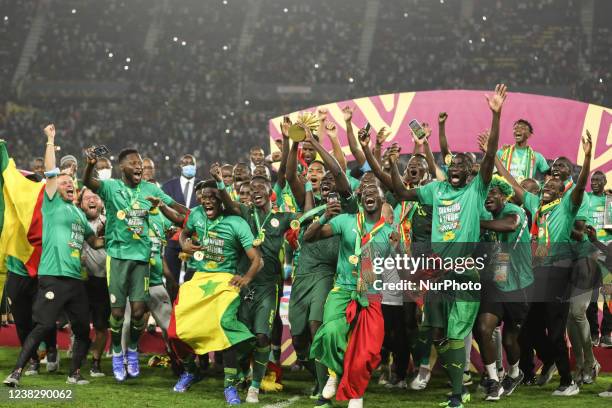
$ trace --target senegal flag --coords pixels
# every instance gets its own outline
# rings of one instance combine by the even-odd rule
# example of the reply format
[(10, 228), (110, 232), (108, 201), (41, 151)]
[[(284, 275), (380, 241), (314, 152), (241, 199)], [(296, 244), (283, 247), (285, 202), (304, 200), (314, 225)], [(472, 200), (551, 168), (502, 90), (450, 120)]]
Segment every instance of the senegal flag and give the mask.
[(44, 183), (34, 182), (28, 179), (18, 171), (13, 160), (9, 158), (5, 141), (0, 139), (0, 188), (3, 192), (0, 196), (0, 272), (6, 272), (6, 256), (11, 255), (24, 263), (30, 276), (36, 276), (42, 251), (42, 215), (41, 211), (44, 188)]
[(214, 273), (196, 272), (192, 279), (180, 286), (178, 295), (175, 302), (168, 330), (169, 340), (187, 345), (191, 351), (201, 355), (214, 351), (220, 351), (254, 337), (245, 325), (237, 319), (238, 310), (240, 302), (239, 289), (228, 284), (234, 276), (230, 273)]

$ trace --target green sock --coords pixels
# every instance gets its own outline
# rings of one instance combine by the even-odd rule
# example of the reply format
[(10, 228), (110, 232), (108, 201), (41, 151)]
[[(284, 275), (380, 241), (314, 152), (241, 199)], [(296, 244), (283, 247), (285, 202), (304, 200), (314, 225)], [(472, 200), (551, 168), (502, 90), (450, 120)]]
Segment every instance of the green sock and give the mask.
[(318, 361), (316, 359), (314, 363), (315, 364), (315, 368), (318, 387), (317, 391), (316, 389), (317, 394), (321, 393), (324, 387), (327, 382), (329, 375), (329, 373), (328, 368)]
[(419, 328), (418, 332), (418, 336), (415, 343), (413, 347), (413, 356), (415, 361), (420, 365), (428, 365), (431, 352), (432, 339), (431, 334), (431, 329), (423, 329)]
[(181, 359), (181, 363), (182, 362), (186, 372), (193, 374), (195, 374), (198, 370), (197, 366), (195, 362), (195, 355), (191, 354), (190, 354), (185, 358)]
[(111, 337), (111, 350), (114, 355), (118, 355), (122, 354), (122, 344), (121, 344), (123, 324), (124, 318), (116, 319), (112, 314), (109, 320), (110, 325)]
[(235, 386), (237, 382), (237, 369), (233, 368), (224, 368), (224, 388), (226, 388), (230, 386)]
[(265, 374), (267, 366), (269, 360), (270, 350), (270, 345), (263, 347), (256, 347), (253, 356), (253, 377), (251, 385), (255, 388), (259, 389), (262, 380)]
[(463, 390), (463, 377), (465, 362), (465, 344), (463, 339), (459, 340), (450, 339), (443, 345), (436, 345), (436, 348), (440, 357), (442, 365), (446, 370), (451, 382), (452, 390), (453, 395), (461, 397)]
[(141, 320), (136, 320), (132, 318), (130, 325), (130, 333), (128, 345), (128, 349), (133, 350), (137, 350), (138, 342), (142, 332), (144, 328), (145, 323), (144, 318), (139, 319)]

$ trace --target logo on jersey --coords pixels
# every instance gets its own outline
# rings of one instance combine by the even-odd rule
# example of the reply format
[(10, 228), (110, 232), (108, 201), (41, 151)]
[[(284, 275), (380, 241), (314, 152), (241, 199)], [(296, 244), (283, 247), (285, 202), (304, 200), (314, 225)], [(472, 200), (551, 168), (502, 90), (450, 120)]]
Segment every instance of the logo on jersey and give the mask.
[(270, 222), (271, 226), (275, 228), (278, 228), (280, 224), (278, 219), (274, 218), (272, 218)]
[(55, 296), (54, 293), (55, 292), (49, 291), (45, 293), (45, 298), (49, 300), (53, 300)]

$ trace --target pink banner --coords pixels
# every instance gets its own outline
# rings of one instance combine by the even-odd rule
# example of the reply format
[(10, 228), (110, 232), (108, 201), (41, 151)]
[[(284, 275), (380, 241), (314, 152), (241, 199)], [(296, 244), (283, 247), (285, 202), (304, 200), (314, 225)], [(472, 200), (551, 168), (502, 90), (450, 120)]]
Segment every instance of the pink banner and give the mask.
[[(385, 125), (392, 132), (386, 143), (399, 142), (404, 153), (412, 152), (413, 144), (408, 122), (413, 119), (429, 123), (433, 130), (431, 144), (434, 151), (439, 151), (437, 127), (438, 112), (447, 112), (446, 132), (451, 151), (477, 151), (476, 134), (491, 127), (491, 115), (484, 95), (492, 91), (475, 91), (455, 90), (450, 91), (432, 91), (400, 93), (361, 98), (321, 105), (328, 110), (328, 119), (337, 125), (339, 138), (347, 157), (352, 158), (346, 138), (346, 127), (343, 117), (342, 108), (348, 105), (354, 108), (352, 123), (355, 133), (369, 121), (375, 131)], [(580, 137), (588, 129), (593, 136), (594, 150), (592, 169), (604, 171), (612, 183), (612, 109), (576, 101), (552, 97), (510, 92), (502, 113), (500, 145), (513, 143), (512, 124), (519, 118), (527, 119), (533, 126), (534, 132), (529, 144), (548, 159), (564, 156), (579, 164), (583, 162), (580, 146)], [(269, 120), (271, 149), (278, 150), (272, 140), (281, 138), (280, 128), (281, 116)], [(295, 120), (299, 112), (289, 113), (290, 119)], [(323, 144), (326, 148), (331, 149), (329, 141), (324, 139)], [(318, 107), (312, 107), (304, 110), (314, 112)]]

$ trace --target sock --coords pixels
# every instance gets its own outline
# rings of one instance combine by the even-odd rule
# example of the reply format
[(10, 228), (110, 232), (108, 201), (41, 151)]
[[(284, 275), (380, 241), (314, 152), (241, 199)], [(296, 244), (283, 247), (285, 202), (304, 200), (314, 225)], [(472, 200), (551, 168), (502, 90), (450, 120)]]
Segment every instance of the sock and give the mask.
[(464, 340), (449, 340), (443, 344), (436, 344), (436, 348), (440, 357), (443, 366), (447, 372), (452, 385), (452, 394), (461, 396), (463, 389), (463, 377), (465, 361), (465, 345)]
[(519, 367), (519, 362), (518, 360), (515, 364), (511, 364), (509, 367), (508, 374), (513, 379), (518, 377), (520, 372)]
[(121, 340), (122, 336), (123, 324), (124, 318), (117, 319), (111, 314), (109, 321), (110, 325), (111, 337), (111, 350), (114, 355), (122, 355), (123, 351), (122, 350)]
[(186, 372), (191, 374), (195, 374), (198, 370), (195, 360), (195, 356), (194, 354), (190, 354), (185, 357), (181, 359), (181, 361)]
[(224, 368), (224, 388), (230, 387), (235, 385), (237, 381), (237, 369), (233, 368)]
[(314, 364), (315, 368), (317, 384), (318, 386), (317, 390), (315, 390), (317, 394), (321, 393), (328, 379), (329, 374), (328, 371), (327, 367), (318, 361), (315, 360)]
[(469, 369), (471, 362), (471, 352), (472, 348), (473, 338), (472, 332), (471, 332), (465, 337), (464, 341), (465, 353), (465, 367)]
[(251, 385), (253, 387), (259, 389), (262, 380), (265, 374), (267, 366), (269, 360), (270, 350), (270, 346), (266, 346), (264, 347), (256, 347), (253, 356), (253, 379)]
[(271, 359), (275, 364), (279, 364), (280, 363), (281, 355), (281, 346), (279, 345), (272, 345), (271, 348)]
[(138, 342), (144, 327), (145, 323), (144, 318), (139, 319), (141, 320), (136, 320), (132, 318), (130, 326), (130, 333), (128, 347), (129, 350), (133, 351), (137, 350)]
[(485, 368), (489, 379), (499, 382), (499, 380), (497, 370), (496, 363), (490, 363), (492, 364), (485, 365)]
[(430, 359), (432, 341), (431, 334), (431, 330), (423, 329), (419, 328), (418, 332), (418, 336), (413, 348), (413, 355), (416, 362), (421, 366), (425, 365), (429, 365), (429, 357)]

